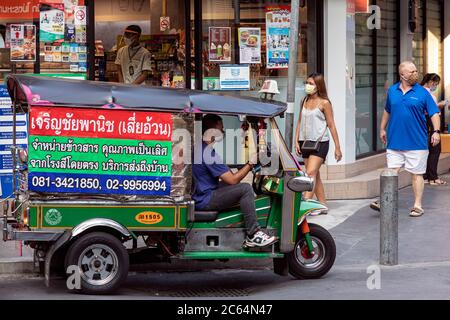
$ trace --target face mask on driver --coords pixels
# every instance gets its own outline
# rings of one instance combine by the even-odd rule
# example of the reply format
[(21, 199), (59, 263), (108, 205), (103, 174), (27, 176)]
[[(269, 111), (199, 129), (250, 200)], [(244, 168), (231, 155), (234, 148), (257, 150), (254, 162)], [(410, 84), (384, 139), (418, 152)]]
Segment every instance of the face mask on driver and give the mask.
[(132, 38), (128, 38), (124, 36), (123, 39), (124, 43), (126, 46), (130, 46), (133, 42)]
[(209, 129), (204, 133), (203, 137), (203, 141), (208, 142), (212, 140), (214, 140), (215, 143), (219, 143), (219, 142), (223, 141), (224, 137), (224, 133), (218, 129)]

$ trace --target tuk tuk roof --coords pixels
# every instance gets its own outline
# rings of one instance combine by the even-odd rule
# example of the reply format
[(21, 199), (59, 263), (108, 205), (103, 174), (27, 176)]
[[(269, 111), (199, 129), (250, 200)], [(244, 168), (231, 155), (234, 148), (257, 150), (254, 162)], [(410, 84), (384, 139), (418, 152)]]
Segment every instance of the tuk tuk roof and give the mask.
[(190, 112), (224, 114), (243, 115), (265, 117), (273, 117), (284, 113), (286, 109), (286, 103), (268, 101), (261, 99), (213, 94), (202, 91), (140, 86), (114, 83), (67, 79), (37, 76), (19, 75), (10, 75), (7, 79), (7, 85), (11, 98), (17, 103), (24, 105), (53, 106), (113, 108), (115, 107), (129, 109), (174, 112)]

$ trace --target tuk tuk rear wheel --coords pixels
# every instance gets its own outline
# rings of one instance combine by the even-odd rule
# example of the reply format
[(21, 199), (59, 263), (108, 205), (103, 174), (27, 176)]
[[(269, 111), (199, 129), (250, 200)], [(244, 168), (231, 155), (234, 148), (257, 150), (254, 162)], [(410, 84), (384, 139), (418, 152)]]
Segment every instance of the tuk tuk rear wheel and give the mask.
[(76, 288), (75, 291), (90, 294), (106, 294), (111, 293), (118, 289), (125, 280), (128, 274), (129, 264), (129, 258), (127, 250), (119, 239), (110, 234), (102, 232), (94, 232), (85, 235), (76, 240), (70, 247), (67, 253), (66, 260), (66, 269), (72, 265), (78, 266), (78, 270), (80, 270), (81, 288)]
[(336, 248), (334, 240), (330, 233), (327, 230), (320, 226), (315, 224), (309, 224), (310, 234), (311, 239), (314, 249), (314, 253), (310, 254), (305, 238), (300, 229), (299, 229), (294, 250), (288, 254), (289, 273), (298, 279), (316, 279), (322, 277), (330, 270), (334, 263), (336, 255)]

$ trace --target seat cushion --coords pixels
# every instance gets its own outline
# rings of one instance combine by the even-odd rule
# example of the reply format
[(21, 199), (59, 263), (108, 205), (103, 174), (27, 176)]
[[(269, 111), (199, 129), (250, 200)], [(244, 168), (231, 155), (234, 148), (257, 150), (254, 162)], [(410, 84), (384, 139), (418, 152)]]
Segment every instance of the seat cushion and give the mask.
[(195, 222), (210, 222), (215, 221), (219, 212), (217, 211), (196, 211), (195, 210), (194, 215)]

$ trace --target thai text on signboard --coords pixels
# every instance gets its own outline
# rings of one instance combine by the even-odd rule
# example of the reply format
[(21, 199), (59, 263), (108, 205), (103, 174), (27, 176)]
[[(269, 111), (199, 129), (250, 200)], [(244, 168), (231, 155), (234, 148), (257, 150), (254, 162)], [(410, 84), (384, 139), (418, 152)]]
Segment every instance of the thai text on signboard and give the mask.
[(170, 195), (172, 147), (171, 143), (172, 131), (172, 118), (171, 114), (136, 111), (86, 109), (82, 108), (62, 108), (32, 107), (30, 112), (29, 153), (29, 190), (39, 192), (87, 193), (108, 194)]

